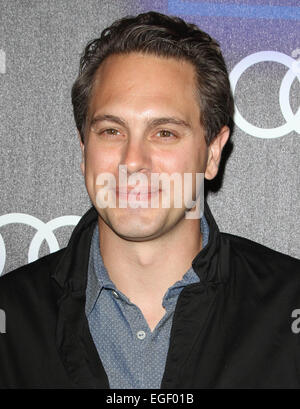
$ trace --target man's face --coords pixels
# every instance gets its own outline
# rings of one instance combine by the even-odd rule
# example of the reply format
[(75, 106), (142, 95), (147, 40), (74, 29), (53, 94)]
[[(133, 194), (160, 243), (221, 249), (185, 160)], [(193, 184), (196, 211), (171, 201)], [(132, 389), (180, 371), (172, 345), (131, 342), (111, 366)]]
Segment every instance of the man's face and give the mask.
[[(184, 199), (181, 208), (174, 207), (174, 187), (171, 182), (170, 208), (163, 208), (160, 197), (159, 208), (151, 208), (151, 195), (142, 198), (149, 201), (148, 208), (131, 208), (129, 204), (126, 208), (120, 208), (117, 199), (116, 208), (100, 208), (97, 204), (96, 196), (100, 188), (96, 182), (98, 174), (108, 172), (114, 175), (117, 187), (119, 183), (119, 165), (127, 165), (127, 179), (136, 172), (142, 173), (147, 177), (149, 190), (151, 190), (151, 173), (188, 174), (205, 173), (208, 153), (203, 130), (199, 122), (200, 114), (196, 93), (195, 68), (188, 62), (137, 53), (126, 55), (112, 55), (103, 62), (97, 71), (89, 107), (85, 143), (81, 145), (83, 156), (82, 168), (88, 193), (100, 216), (115, 233), (128, 240), (141, 241), (156, 238), (169, 231), (185, 218), (185, 210)], [(162, 192), (153, 193), (161, 196)], [(196, 188), (194, 182), (194, 194)]]

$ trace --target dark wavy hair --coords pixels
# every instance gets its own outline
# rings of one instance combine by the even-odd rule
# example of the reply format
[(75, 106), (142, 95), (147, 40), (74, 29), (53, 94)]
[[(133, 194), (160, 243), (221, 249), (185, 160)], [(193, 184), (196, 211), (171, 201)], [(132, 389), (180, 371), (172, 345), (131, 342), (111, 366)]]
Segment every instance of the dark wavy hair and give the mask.
[(105, 58), (113, 54), (127, 54), (133, 52), (137, 52), (164, 57), (172, 57), (176, 59), (183, 59), (192, 63), (196, 69), (200, 111), (200, 122), (204, 129), (206, 142), (208, 146), (224, 125), (232, 126), (232, 121), (234, 106), (227, 69), (218, 43), (206, 33), (200, 30), (196, 25), (187, 23), (180, 18), (165, 15), (151, 11), (134, 17), (130, 16), (116, 21), (109, 27), (103, 30), (100, 37), (88, 43), (80, 60), (80, 67), (78, 76), (72, 88), (72, 101), (75, 120), (82, 142), (84, 142), (85, 129), (90, 97), (96, 71)]

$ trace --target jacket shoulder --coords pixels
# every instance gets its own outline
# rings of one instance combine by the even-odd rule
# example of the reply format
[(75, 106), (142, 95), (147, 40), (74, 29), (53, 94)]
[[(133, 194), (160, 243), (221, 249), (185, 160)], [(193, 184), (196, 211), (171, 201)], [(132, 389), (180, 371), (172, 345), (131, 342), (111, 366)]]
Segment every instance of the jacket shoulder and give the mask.
[(48, 282), (51, 274), (55, 269), (58, 263), (65, 251), (65, 248), (63, 248), (26, 265), (24, 265), (12, 271), (0, 276), (0, 300), (3, 300), (6, 295), (6, 299), (11, 293), (22, 292), (30, 288), (36, 288), (41, 287), (42, 284)]
[(248, 266), (250, 270), (254, 271), (258, 274), (263, 274), (265, 273), (273, 275), (277, 273), (287, 273), (290, 279), (293, 274), (298, 281), (300, 277), (300, 260), (291, 256), (270, 248), (264, 245), (246, 238), (228, 233), (221, 233), (222, 240), (228, 242), (230, 248), (231, 256), (237, 260), (241, 260)]

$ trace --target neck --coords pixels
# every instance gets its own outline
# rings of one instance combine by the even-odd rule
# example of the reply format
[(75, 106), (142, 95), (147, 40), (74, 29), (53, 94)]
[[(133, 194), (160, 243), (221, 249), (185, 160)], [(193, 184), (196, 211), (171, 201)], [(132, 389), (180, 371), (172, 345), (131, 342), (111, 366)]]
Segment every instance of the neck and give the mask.
[(118, 289), (122, 292), (133, 302), (139, 299), (152, 301), (155, 299), (160, 299), (160, 305), (163, 297), (168, 288), (173, 285), (176, 281), (181, 280), (183, 276), (191, 266), (192, 261), (202, 248), (202, 235), (200, 229), (200, 219), (182, 219), (173, 229), (162, 236), (152, 240), (141, 242), (136, 242), (123, 239), (119, 236), (99, 217), (98, 220), (99, 230), (100, 248), (103, 261), (110, 277)]

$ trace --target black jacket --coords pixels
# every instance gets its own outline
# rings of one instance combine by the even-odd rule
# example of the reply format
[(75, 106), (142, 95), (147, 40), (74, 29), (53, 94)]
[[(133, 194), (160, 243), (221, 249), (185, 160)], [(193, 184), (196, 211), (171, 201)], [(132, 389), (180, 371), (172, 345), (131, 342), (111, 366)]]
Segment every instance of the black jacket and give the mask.
[[(161, 388), (300, 388), (300, 335), (292, 331), (292, 311), (300, 308), (300, 261), (244, 238), (220, 232), (206, 202), (205, 215), (210, 228), (209, 242), (193, 260), (192, 266), (200, 278), (200, 283), (188, 285), (180, 294), (174, 316), (166, 365)], [(109, 388), (108, 380), (90, 333), (85, 312), (85, 294), (90, 243), (97, 216), (96, 210), (92, 207), (83, 217), (74, 230), (67, 247), (0, 277), (0, 308), (6, 312), (6, 333), (0, 334), (0, 388)]]

